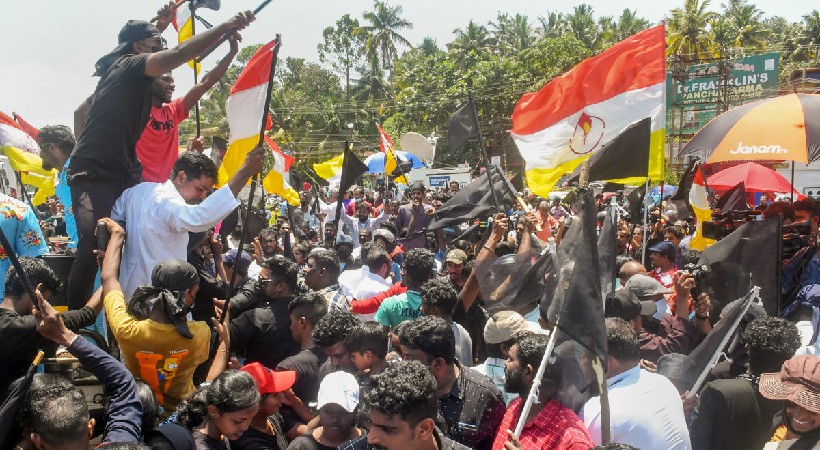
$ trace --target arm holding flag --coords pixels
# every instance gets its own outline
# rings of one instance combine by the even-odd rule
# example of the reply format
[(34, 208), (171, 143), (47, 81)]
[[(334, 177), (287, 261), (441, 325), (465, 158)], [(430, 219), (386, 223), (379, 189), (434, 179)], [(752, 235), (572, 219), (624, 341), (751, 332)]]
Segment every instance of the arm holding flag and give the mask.
[(186, 113), (190, 110), (203, 95), (208, 92), (225, 73), (238, 52), (238, 44), (241, 40), (241, 36), (237, 33), (233, 33), (228, 38), (230, 45), (230, 51), (216, 66), (203, 77), (201, 81), (191, 88), (184, 97), (184, 108)]
[(227, 33), (243, 29), (256, 18), (250, 11), (239, 13), (229, 20), (202, 33), (194, 36), (174, 48), (153, 53), (148, 56), (145, 67), (145, 76), (158, 77), (191, 60), (198, 56), (203, 52), (214, 42)]
[(174, 17), (174, 13), (177, 6), (173, 0), (172, 0), (168, 2), (168, 4), (164, 5), (157, 11), (155, 24), (158, 30), (162, 33), (172, 22)]

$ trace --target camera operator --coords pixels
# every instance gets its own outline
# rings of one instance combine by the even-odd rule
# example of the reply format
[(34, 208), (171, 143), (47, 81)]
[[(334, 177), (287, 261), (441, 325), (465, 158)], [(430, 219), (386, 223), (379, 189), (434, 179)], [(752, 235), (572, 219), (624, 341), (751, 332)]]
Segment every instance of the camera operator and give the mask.
[[(782, 275), (782, 281), (783, 305), (789, 305), (804, 287), (813, 284), (820, 284), (820, 248), (817, 244), (818, 228), (820, 221), (820, 203), (812, 198), (805, 198), (794, 203), (794, 219), (784, 231), (784, 247), (797, 246), (802, 247), (792, 255), (783, 255), (790, 257), (784, 264)], [(784, 217), (784, 225), (786, 225), (785, 216)]]

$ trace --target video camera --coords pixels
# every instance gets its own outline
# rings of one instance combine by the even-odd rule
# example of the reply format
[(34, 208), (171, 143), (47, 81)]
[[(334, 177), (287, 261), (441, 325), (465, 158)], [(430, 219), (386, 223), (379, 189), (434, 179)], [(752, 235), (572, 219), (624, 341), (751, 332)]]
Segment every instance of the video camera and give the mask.
[(809, 236), (811, 232), (811, 226), (809, 221), (805, 221), (783, 226), (782, 245), (782, 250), (781, 254), (783, 261), (791, 258), (801, 249), (811, 245)]
[(712, 271), (711, 267), (706, 264), (686, 264), (682, 269), (693, 276), (696, 284), (691, 292), (693, 299), (697, 300), (700, 295), (703, 291), (703, 284), (708, 276)]
[(713, 221), (704, 221), (702, 225), (702, 233), (703, 237), (716, 240), (722, 239), (747, 222), (762, 220), (762, 212), (755, 210), (743, 210), (741, 211), (733, 210), (722, 212), (713, 212), (712, 217)]

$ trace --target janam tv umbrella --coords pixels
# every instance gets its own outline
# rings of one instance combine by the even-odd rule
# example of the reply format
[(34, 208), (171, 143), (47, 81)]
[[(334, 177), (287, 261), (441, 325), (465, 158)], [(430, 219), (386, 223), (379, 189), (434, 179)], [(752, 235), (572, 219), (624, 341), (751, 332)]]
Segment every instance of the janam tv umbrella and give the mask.
[(790, 94), (782, 96), (760, 100), (736, 107), (716, 117), (700, 130), (680, 152), (679, 157), (694, 155), (708, 156), (707, 163), (727, 161), (793, 161), (807, 164), (820, 159), (820, 95), (806, 94)]

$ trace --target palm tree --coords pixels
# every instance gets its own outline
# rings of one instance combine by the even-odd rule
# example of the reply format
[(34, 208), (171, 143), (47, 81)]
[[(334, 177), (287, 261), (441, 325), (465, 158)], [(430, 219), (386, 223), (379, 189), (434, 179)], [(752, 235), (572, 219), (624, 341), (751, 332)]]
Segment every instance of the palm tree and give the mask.
[(489, 26), (492, 30), (493, 37), (496, 41), (498, 52), (500, 55), (513, 54), (531, 47), (535, 40), (533, 29), (526, 15), (518, 14), (512, 17), (505, 13), (499, 13), (496, 22), (490, 22)]
[(617, 20), (615, 37), (617, 41), (623, 40), (644, 30), (649, 28), (650, 24), (648, 20), (637, 16), (636, 10), (624, 9), (621, 15)]
[(374, 0), (374, 10), (363, 13), (363, 18), (370, 24), (359, 27), (355, 30), (356, 34), (366, 34), (365, 50), (371, 63), (377, 60), (381, 61), (381, 66), (385, 69), (390, 69), (398, 56), (397, 45), (401, 46), (412, 47), (409, 41), (398, 32), (402, 30), (413, 28), (413, 24), (400, 17), (402, 13), (402, 6), (389, 6), (385, 1)]
[(742, 48), (749, 47), (760, 49), (764, 48), (766, 38), (769, 32), (763, 23), (763, 12), (753, 4), (749, 4), (747, 0), (729, 0), (729, 3), (722, 5), (724, 9), (724, 17), (727, 18), (736, 30), (736, 36), (734, 40), (734, 45)]
[(448, 50), (458, 65), (462, 67), (470, 67), (474, 65), (481, 56), (491, 53), (496, 42), (485, 27), (470, 20), (466, 28), (459, 28), (454, 30), (456, 37), (452, 42), (448, 44)]
[(671, 12), (671, 16), (667, 22), (667, 55), (675, 54), (684, 61), (696, 62), (701, 59), (716, 56), (716, 45), (712, 36), (708, 31), (709, 24), (717, 17), (717, 13), (707, 10), (710, 0), (684, 0), (684, 8), (674, 8)]
[(539, 17), (538, 19), (541, 25), (539, 31), (542, 36), (548, 38), (555, 38), (560, 37), (569, 32), (568, 22), (565, 17), (561, 12), (548, 12), (547, 17)]
[(593, 16), (593, 8), (587, 4), (581, 4), (574, 7), (573, 13), (567, 16), (566, 19), (568, 22), (570, 32), (590, 50), (595, 50), (599, 39), (599, 30)]
[(426, 56), (430, 56), (437, 53), (441, 51), (436, 42), (434, 38), (428, 36), (424, 38), (422, 42), (417, 48), (422, 54)]

